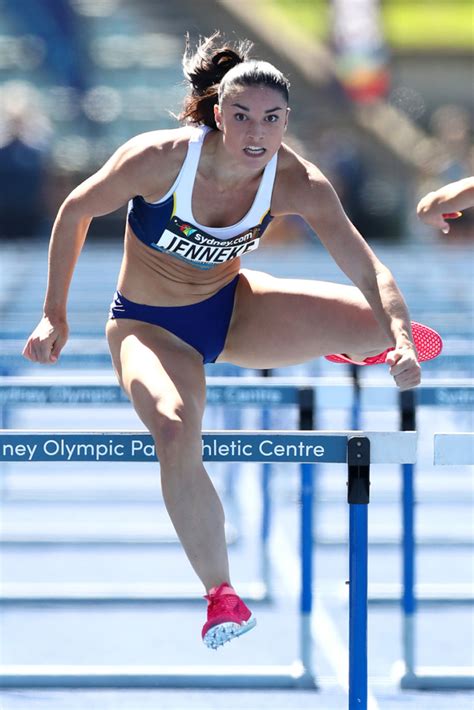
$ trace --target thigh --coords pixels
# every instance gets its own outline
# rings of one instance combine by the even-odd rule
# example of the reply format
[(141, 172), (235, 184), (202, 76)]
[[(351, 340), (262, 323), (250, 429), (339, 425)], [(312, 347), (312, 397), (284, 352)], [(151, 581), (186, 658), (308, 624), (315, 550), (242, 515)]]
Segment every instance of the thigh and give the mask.
[(235, 306), (225, 346), (219, 360), (231, 362), (244, 367), (263, 368), (276, 367), (300, 363), (324, 355), (340, 352), (361, 352), (388, 345), (387, 337), (377, 322), (369, 305), (360, 290), (353, 286), (310, 280), (276, 278), (261, 272), (242, 270), (236, 294)]
[(189, 429), (200, 435), (202, 417), (206, 399), (204, 370), (201, 357), (195, 350), (172, 335), (151, 324), (125, 319), (109, 320), (107, 327), (107, 336), (115, 370), (121, 385), (131, 400), (138, 415), (150, 431), (154, 431), (157, 416), (185, 423)]

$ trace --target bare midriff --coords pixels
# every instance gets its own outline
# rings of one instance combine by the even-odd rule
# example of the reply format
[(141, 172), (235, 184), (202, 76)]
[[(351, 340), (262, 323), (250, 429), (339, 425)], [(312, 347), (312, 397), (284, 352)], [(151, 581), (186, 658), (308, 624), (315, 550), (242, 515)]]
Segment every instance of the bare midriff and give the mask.
[(207, 270), (199, 269), (172, 256), (156, 251), (139, 240), (127, 223), (126, 229), (124, 254), (118, 282), (118, 289), (128, 300), (153, 306), (176, 306), (187, 305), (198, 302), (212, 296), (231, 281), (239, 273), (240, 259), (236, 258)]

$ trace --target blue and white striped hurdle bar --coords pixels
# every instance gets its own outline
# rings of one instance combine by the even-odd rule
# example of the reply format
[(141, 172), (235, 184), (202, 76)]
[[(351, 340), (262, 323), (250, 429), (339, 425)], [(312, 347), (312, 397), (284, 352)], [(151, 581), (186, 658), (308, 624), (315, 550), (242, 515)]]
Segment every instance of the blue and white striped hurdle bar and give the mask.
[[(401, 687), (405, 689), (430, 690), (474, 690), (474, 668), (464, 667), (416, 667), (415, 658), (415, 627), (416, 605), (410, 615), (405, 615), (404, 628), (404, 655), (403, 668), (400, 681)], [(474, 432), (466, 433), (445, 433), (435, 434), (434, 441), (434, 462), (436, 466), (470, 465), (474, 464)]]
[[(207, 377), (207, 403), (233, 406), (285, 406), (299, 404), (298, 390), (303, 387), (313, 389), (318, 399), (318, 406), (349, 407), (353, 404), (351, 390), (354, 381), (349, 377), (293, 377), (273, 377), (266, 379), (259, 377)], [(39, 406), (50, 404), (65, 406), (96, 406), (129, 404), (129, 400), (119, 386), (113, 376), (65, 377), (58, 374), (52, 377), (10, 376), (0, 377), (0, 407)], [(446, 378), (425, 382), (414, 391), (416, 404), (420, 406), (458, 406), (469, 407), (474, 405), (474, 380), (469, 378), (458, 379)], [(376, 409), (398, 405), (398, 391), (394, 386), (362, 381), (360, 385), (361, 395), (360, 405)]]
[[(311, 465), (315, 463), (346, 463), (348, 474), (348, 500), (350, 512), (349, 629), (349, 710), (367, 710), (367, 521), (371, 464), (403, 463), (416, 461), (416, 434), (412, 432), (337, 432), (229, 431), (224, 432), (203, 432), (203, 458), (207, 461), (291, 462), (304, 464), (301, 509), (301, 548), (302, 572), (300, 613), (301, 619), (299, 645), (300, 658), (288, 667), (210, 667), (197, 669), (193, 667), (159, 667), (3, 666), (0, 673), (0, 687), (51, 687), (58, 688), (83, 687), (315, 687), (311, 656), (312, 572), (311, 562), (313, 493)], [(70, 461), (138, 461), (143, 462), (156, 460), (152, 436), (140, 432), (59, 432), (2, 430), (0, 434), (0, 461)]]
[[(347, 463), (347, 440), (352, 436), (369, 437), (371, 444), (371, 463), (405, 463), (414, 461), (416, 452), (416, 432), (395, 432), (265, 431), (203, 431), (202, 444), (203, 460), (225, 462)], [(85, 431), (67, 430), (60, 432), (37, 430), (0, 430), (0, 462), (109, 462), (157, 462), (153, 437), (145, 431)]]

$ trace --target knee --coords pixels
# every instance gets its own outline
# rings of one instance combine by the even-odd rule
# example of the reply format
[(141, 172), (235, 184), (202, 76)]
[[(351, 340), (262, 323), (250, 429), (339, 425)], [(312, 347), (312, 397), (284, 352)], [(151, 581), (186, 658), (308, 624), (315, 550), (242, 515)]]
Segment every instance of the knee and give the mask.
[(185, 427), (183, 419), (178, 416), (167, 415), (159, 412), (157, 412), (153, 418), (151, 425), (151, 432), (156, 442), (157, 446), (161, 449), (168, 447), (178, 447), (184, 436)]
[(200, 431), (184, 418), (176, 414), (171, 415), (158, 412), (154, 416), (150, 427), (150, 431), (154, 439), (157, 453), (160, 462), (170, 464), (179, 462), (183, 456), (189, 457), (192, 450), (196, 449), (196, 442), (200, 437)]

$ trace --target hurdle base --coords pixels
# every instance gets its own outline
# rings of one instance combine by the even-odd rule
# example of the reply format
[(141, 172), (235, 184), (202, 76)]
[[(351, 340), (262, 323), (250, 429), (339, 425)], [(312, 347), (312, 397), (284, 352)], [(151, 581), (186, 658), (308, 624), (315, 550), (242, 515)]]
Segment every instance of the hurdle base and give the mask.
[(437, 690), (474, 690), (474, 678), (473, 669), (468, 667), (440, 667), (420, 667), (414, 672), (406, 672), (400, 679), (400, 687), (404, 690), (418, 690), (422, 691)]
[(3, 666), (0, 670), (0, 687), (12, 689), (28, 688), (69, 689), (140, 688), (144, 689), (159, 688), (211, 688), (288, 689), (293, 688), (318, 690), (315, 678), (303, 665), (300, 661), (295, 661), (292, 665), (286, 666), (174, 666), (29, 666)]

